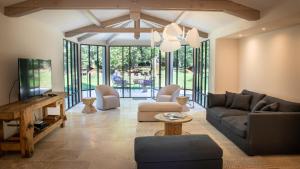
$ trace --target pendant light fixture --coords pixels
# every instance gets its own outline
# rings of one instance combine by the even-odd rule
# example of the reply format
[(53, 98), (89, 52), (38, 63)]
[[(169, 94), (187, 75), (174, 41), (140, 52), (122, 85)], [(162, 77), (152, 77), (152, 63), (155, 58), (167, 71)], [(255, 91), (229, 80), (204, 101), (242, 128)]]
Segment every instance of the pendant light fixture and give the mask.
[(201, 40), (197, 29), (193, 28), (187, 32), (186, 37), (185, 36), (185, 28), (181, 29), (179, 25), (175, 23), (170, 23), (172, 24), (167, 25), (164, 30), (162, 34), (163, 39), (158, 32), (152, 30), (150, 35), (151, 39), (151, 47), (155, 47), (155, 44), (161, 42), (160, 47), (161, 51), (166, 52), (173, 52), (181, 48), (181, 42), (184, 41), (188, 44), (193, 48), (200, 48)]

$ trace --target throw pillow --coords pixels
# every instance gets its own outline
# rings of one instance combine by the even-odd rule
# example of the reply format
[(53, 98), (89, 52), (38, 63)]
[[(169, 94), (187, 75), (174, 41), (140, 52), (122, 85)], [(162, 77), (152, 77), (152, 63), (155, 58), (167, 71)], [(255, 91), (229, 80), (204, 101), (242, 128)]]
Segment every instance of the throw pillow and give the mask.
[(252, 112), (260, 111), (261, 109), (267, 105), (267, 102), (264, 100), (259, 101), (256, 105), (255, 105), (251, 111)]
[(232, 105), (234, 98), (236, 94), (237, 93), (233, 93), (226, 91), (226, 101), (225, 106), (228, 108)]
[(243, 90), (242, 93), (244, 95), (250, 95), (252, 96), (250, 108), (253, 109), (256, 104), (265, 97), (265, 94), (258, 93), (251, 91), (247, 90)]
[(216, 94), (208, 93), (208, 106), (209, 108), (213, 107), (220, 106), (224, 107), (225, 105), (225, 103), (226, 99), (225, 94)]
[(231, 106), (231, 108), (236, 109), (246, 110), (250, 110), (250, 105), (252, 96), (248, 95), (236, 94), (234, 98), (233, 102)]
[(278, 111), (279, 107), (279, 103), (275, 102), (277, 103), (273, 103), (265, 106), (260, 110), (263, 111)]

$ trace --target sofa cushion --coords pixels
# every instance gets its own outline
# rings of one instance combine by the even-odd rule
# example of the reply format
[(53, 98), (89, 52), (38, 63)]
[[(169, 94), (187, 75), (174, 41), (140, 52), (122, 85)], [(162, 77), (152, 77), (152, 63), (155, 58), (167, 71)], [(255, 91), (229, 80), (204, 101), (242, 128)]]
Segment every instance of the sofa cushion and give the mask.
[(251, 97), (253, 96), (249, 95), (236, 94), (234, 98), (233, 102), (231, 106), (231, 108), (236, 109), (246, 110), (250, 110)]
[(300, 112), (300, 103), (297, 103), (291, 102), (277, 98), (269, 96), (267, 96), (262, 100), (264, 100), (268, 103), (266, 104), (277, 103), (275, 102), (279, 103), (279, 107), (278, 111), (283, 112)]
[(162, 137), (160, 136), (140, 137), (136, 138), (134, 147), (135, 155), (135, 160), (140, 163), (141, 162), (169, 162), (188, 161), (209, 160), (222, 159), (223, 154), (222, 150), (209, 136), (205, 135), (185, 135), (183, 136), (166, 136)]
[(234, 93), (226, 91), (226, 101), (225, 106), (229, 108), (232, 104), (234, 99), (234, 95), (235, 97), (236, 93)]
[(212, 108), (208, 108), (207, 111), (208, 114), (216, 119), (217, 119), (221, 120), (223, 117), (232, 116), (237, 116), (246, 115), (250, 112), (241, 110), (233, 109), (228, 109), (224, 107), (214, 107)]
[(171, 111), (177, 112), (182, 111), (182, 106), (176, 102), (143, 102), (145, 103), (140, 103), (138, 106), (138, 111), (141, 112), (173, 112)]
[(234, 133), (239, 136), (243, 138), (246, 138), (247, 134), (247, 125), (246, 125), (248, 120), (248, 116), (246, 115), (244, 116), (231, 116), (222, 118), (221, 124), (225, 127), (229, 129)]
[(266, 101), (264, 100), (260, 100), (253, 108), (251, 111), (252, 113), (253, 111), (253, 113), (261, 110), (261, 109), (267, 105)]
[(250, 108), (252, 110), (257, 103), (265, 97), (265, 94), (258, 93), (246, 90), (243, 90), (242, 93), (244, 95), (250, 95), (252, 96)]
[(209, 108), (214, 107), (220, 106), (224, 107), (225, 106), (226, 96), (225, 94), (216, 94), (208, 93), (208, 106)]
[(270, 111), (274, 112), (278, 111), (279, 107), (279, 103), (273, 103), (268, 105), (267, 105), (263, 107), (260, 111)]

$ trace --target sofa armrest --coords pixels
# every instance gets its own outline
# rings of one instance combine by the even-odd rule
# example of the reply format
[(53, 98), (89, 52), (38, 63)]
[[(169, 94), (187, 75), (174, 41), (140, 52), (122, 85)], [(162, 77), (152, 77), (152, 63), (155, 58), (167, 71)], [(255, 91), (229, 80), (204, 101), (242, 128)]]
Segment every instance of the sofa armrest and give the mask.
[(248, 118), (248, 139), (250, 147), (254, 154), (264, 154), (279, 153), (283, 153), (300, 152), (300, 112), (257, 112), (255, 113), (249, 113)]

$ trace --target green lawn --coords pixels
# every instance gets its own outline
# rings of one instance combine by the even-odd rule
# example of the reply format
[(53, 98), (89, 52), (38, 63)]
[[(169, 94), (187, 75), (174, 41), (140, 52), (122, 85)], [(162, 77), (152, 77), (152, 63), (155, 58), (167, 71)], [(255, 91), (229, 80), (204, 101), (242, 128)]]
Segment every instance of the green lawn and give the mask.
[[(193, 75), (193, 73), (191, 72), (187, 72), (186, 77), (186, 85), (187, 89), (192, 89)], [(182, 70), (178, 72), (178, 85), (181, 85), (179, 86), (184, 87), (184, 71)], [(88, 81), (87, 76), (82, 76), (82, 87), (84, 90), (88, 89)], [(91, 79), (91, 85), (92, 89), (96, 87), (94, 86), (97, 86), (97, 76), (92, 76)], [(162, 86), (164, 86), (165, 78), (165, 71), (162, 71), (161, 76), (161, 80)], [(140, 88), (140, 85), (136, 84), (133, 83), (133, 77), (131, 80), (131, 88)], [(173, 76), (173, 83), (176, 84), (176, 72), (174, 69)], [(155, 86), (159, 87), (159, 84), (158, 75), (155, 80)], [(128, 74), (125, 74), (124, 79), (128, 81), (129, 81), (129, 77)], [(100, 74), (100, 85), (102, 81), (102, 76)]]
[[(192, 89), (193, 78), (193, 74), (191, 71), (187, 70), (186, 77), (186, 88), (188, 89)], [(184, 88), (184, 70), (182, 69), (178, 71), (178, 85)], [(88, 90), (89, 86), (88, 85), (88, 77), (87, 75), (83, 75), (82, 78), (82, 90)], [(91, 75), (91, 88), (94, 89), (97, 85), (97, 75)], [(164, 86), (165, 78), (165, 71), (162, 71), (161, 76), (161, 83), (162, 88)], [(132, 89), (136, 89), (141, 88), (139, 84), (134, 84), (133, 81), (133, 77), (131, 80), (131, 87)], [(175, 69), (173, 72), (173, 84), (176, 84), (177, 79), (177, 73)], [(155, 81), (155, 87), (158, 88), (159, 84), (158, 76), (157, 74)], [(129, 81), (129, 78), (128, 73), (125, 73), (124, 79), (128, 81)], [(101, 85), (102, 83), (102, 75), (100, 72), (99, 77), (99, 81)], [(203, 81), (203, 86), (204, 84), (204, 79)], [(209, 81), (205, 82), (208, 83), (208, 82)], [(65, 84), (67, 83), (66, 81)], [(112, 85), (112, 82), (111, 83)], [(150, 89), (150, 86), (149, 87)]]

